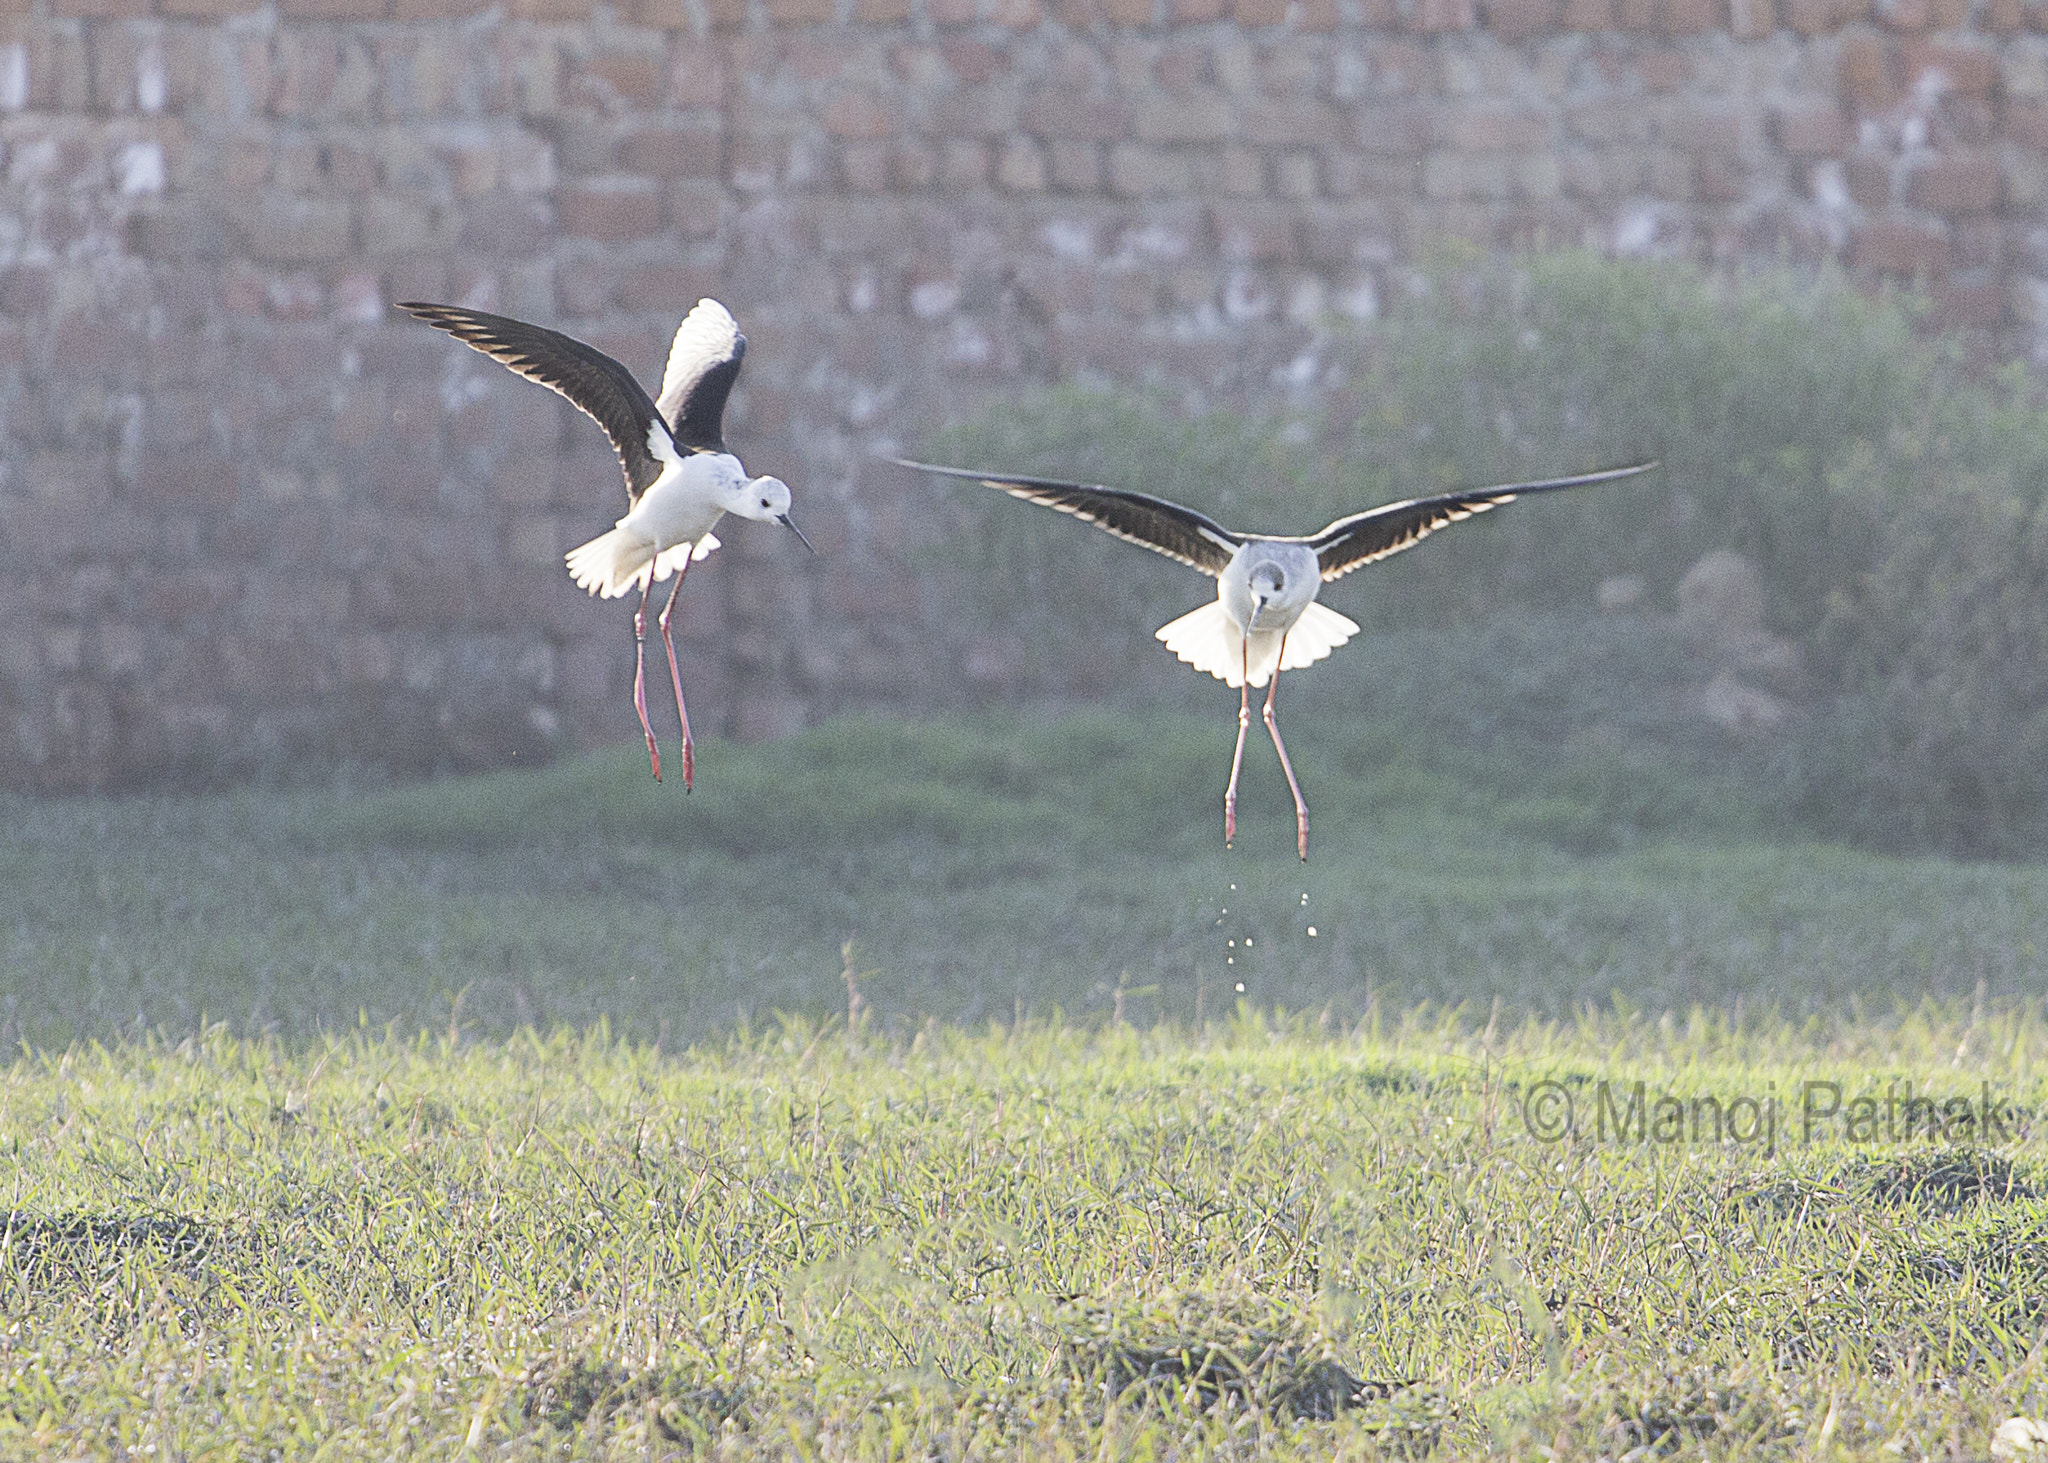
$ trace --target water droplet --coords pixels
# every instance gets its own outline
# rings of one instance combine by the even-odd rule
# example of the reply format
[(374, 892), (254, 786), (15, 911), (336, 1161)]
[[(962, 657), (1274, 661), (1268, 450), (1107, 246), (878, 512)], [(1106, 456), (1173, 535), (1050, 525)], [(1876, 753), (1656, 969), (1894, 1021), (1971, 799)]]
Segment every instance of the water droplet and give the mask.
[(1309, 937), (1313, 938), (1317, 936), (1317, 929), (1312, 925), (1307, 928), (1307, 933)]
[(1245, 992), (1245, 986), (1243, 982), (1237, 982), (1234, 989), (1239, 993)]
[(1234, 957), (1227, 957), (1226, 962), (1227, 965), (1234, 965)]
[(1247, 948), (1251, 948), (1253, 941), (1248, 936), (1244, 943)]
[(1233, 891), (1237, 890), (1237, 885), (1234, 883), (1230, 883), (1229, 888)]

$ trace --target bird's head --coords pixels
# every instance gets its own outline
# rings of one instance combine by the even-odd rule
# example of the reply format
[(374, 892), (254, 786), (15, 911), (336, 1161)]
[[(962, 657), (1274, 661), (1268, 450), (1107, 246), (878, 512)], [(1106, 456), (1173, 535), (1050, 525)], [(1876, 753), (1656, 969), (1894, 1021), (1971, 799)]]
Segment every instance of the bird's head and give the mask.
[(1255, 622), (1268, 603), (1277, 598), (1285, 587), (1286, 575), (1280, 566), (1272, 564), (1261, 564), (1254, 568), (1249, 577), (1248, 586), (1253, 608), (1253, 618)]
[(789, 487), (780, 479), (772, 476), (763, 476), (740, 484), (736, 502), (728, 504), (728, 510), (741, 516), (757, 520), (778, 522), (795, 532), (806, 548), (816, 552), (790, 516), (792, 497)]

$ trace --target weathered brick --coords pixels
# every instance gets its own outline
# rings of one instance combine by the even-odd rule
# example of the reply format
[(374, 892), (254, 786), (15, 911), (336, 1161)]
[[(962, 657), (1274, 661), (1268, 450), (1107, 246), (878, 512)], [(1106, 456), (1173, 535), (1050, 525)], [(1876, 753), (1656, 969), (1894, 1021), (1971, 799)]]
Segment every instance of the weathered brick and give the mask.
[(237, 497), (237, 464), (210, 447), (198, 447), (182, 450), (144, 453), (137, 469), (134, 490), (140, 500), (156, 507), (230, 507)]
[(1939, 156), (1915, 165), (1910, 175), (1908, 197), (1914, 206), (1943, 214), (1981, 213), (1993, 209), (1998, 202), (1999, 172), (1995, 159), (1984, 154)]
[[(476, 199), (464, 211), (461, 237), (466, 244), (494, 255), (507, 256), (527, 255), (542, 247), (554, 225), (553, 211), (541, 200), (518, 197), (505, 192)], [(414, 293), (432, 295), (437, 291), (421, 289)]]
[(159, 15), (170, 18), (202, 20), (215, 20), (249, 13), (262, 7), (254, 0), (157, 0), (156, 10)]
[(1838, 156), (1845, 145), (1846, 131), (1839, 108), (1831, 102), (1811, 101), (1781, 104), (1771, 110), (1772, 135), (1778, 146), (1789, 156), (1801, 160)]
[(988, 182), (990, 167), (989, 150), (986, 144), (970, 139), (951, 139), (943, 145), (939, 161), (939, 182), (948, 189), (971, 190), (984, 186)]
[(1099, 148), (1093, 143), (1061, 138), (1047, 144), (1050, 157), (1052, 185), (1061, 191), (1075, 193), (1093, 193), (1101, 187), (1102, 161)]
[(1726, 0), (1660, 0), (1660, 27), (1665, 34), (1673, 36), (1686, 36), (1706, 33), (1726, 25)]
[(1240, 109), (1241, 135), (1246, 142), (1266, 146), (1314, 146), (1341, 143), (1345, 132), (1340, 113), (1326, 102), (1312, 98), (1263, 97), (1246, 102)]
[(590, 15), (591, 0), (510, 0), (509, 11), (515, 18), (546, 23), (566, 23), (587, 21)]
[(997, 183), (1011, 193), (1036, 193), (1045, 190), (1048, 180), (1048, 171), (1043, 148), (1031, 139), (1014, 138), (1002, 148), (996, 167)]
[(1558, 27), (1561, 8), (1560, 0), (1489, 0), (1484, 9), (1486, 27), (1511, 42), (1551, 31)]
[(1452, 146), (1466, 151), (1526, 150), (1544, 145), (1550, 137), (1548, 118), (1519, 107), (1483, 106), (1454, 109), (1445, 127), (1443, 140)]
[(18, 486), (27, 496), (38, 502), (76, 509), (83, 509), (103, 504), (111, 497), (112, 477), (110, 456), (104, 451), (80, 452), (46, 452), (31, 455), (18, 472)]
[(1898, 99), (1899, 88), (1894, 69), (1893, 48), (1884, 38), (1866, 31), (1859, 31), (1843, 36), (1839, 58), (1838, 89), (1842, 99), (1853, 111), (1878, 111), (1889, 107)]
[(833, 99), (824, 110), (822, 119), (828, 132), (841, 139), (877, 139), (889, 136), (897, 129), (898, 120), (894, 109), (872, 94), (859, 92), (846, 92)]
[(1852, 199), (1866, 209), (1878, 210), (1887, 207), (1893, 200), (1893, 165), (1889, 156), (1869, 151), (1857, 151), (1848, 157), (1845, 164), (1845, 180)]
[(1172, 150), (1127, 144), (1121, 144), (1111, 149), (1109, 159), (1109, 181), (1113, 192), (1132, 197), (1152, 197), (1185, 193), (1192, 183), (1191, 161), (1186, 155)]
[(2008, 140), (2021, 146), (2048, 152), (2048, 102), (2029, 101), (2007, 105), (2002, 119), (2004, 134)]
[(1988, 96), (1999, 81), (1998, 53), (1988, 45), (1946, 38), (1927, 38), (1906, 43), (1902, 56), (1905, 84), (1909, 89), (1928, 73), (1939, 73), (1946, 90), (1972, 97)]
[(63, 18), (111, 19), (130, 19), (148, 15), (151, 7), (142, 0), (51, 0), (51, 16)]
[(373, 21), (385, 19), (390, 9), (389, 0), (279, 0), (279, 13), (288, 18), (331, 21)]
[(1777, 24), (1774, 0), (1729, 0), (1729, 27), (1733, 35), (1739, 40), (1759, 40), (1771, 35)]
[(1357, 146), (1374, 152), (1401, 155), (1415, 155), (1428, 148), (1436, 140), (1432, 109), (1417, 103), (1394, 103), (1362, 106), (1354, 112), (1354, 139)]
[(1476, 23), (1476, 11), (1474, 0), (1401, 0), (1402, 11), (1408, 29), (1422, 33), (1434, 33), (1473, 28)]
[(353, 208), (340, 199), (291, 197), (266, 194), (228, 210), (236, 222), (241, 245), (251, 258), (264, 262), (286, 264), (322, 262), (342, 257), (352, 249), (354, 229)]
[(877, 193), (887, 189), (890, 175), (890, 149), (886, 144), (878, 142), (849, 143), (840, 150), (841, 173), (847, 187), (859, 192)]
[(360, 247), (371, 256), (418, 252), (449, 247), (459, 233), (459, 219), (429, 198), (393, 193), (380, 193), (363, 200), (359, 229)]
[(1154, 94), (1136, 102), (1134, 119), (1136, 140), (1156, 144), (1220, 140), (1232, 134), (1237, 123), (1229, 96), (1211, 88), (1184, 94)]
[(1952, 277), (1936, 286), (1932, 292), (1934, 301), (1933, 324), (1943, 330), (1996, 327), (2006, 322), (2006, 293), (1998, 281), (1986, 272), (1972, 278)]
[(562, 229), (573, 235), (612, 244), (653, 236), (661, 230), (662, 201), (659, 192), (651, 182), (635, 178), (609, 178), (568, 185), (559, 191), (558, 216)]
[(1946, 272), (1949, 258), (1947, 234), (1942, 230), (1900, 220), (1877, 220), (1857, 230), (1851, 240), (1851, 259), (1857, 267), (1881, 273), (1903, 276), (1938, 276)]
[(1268, 205), (1231, 203), (1215, 205), (1209, 210), (1211, 228), (1220, 258), (1233, 263), (1292, 263), (1298, 255), (1296, 222), (1291, 212)]
[[(639, 26), (665, 31), (689, 30), (694, 21), (686, 0), (631, 0), (630, 13)], [(401, 5), (408, 0), (396, 0)]]
[(392, 0), (390, 15), (391, 20), (407, 23), (442, 20), (459, 20), (476, 14), (491, 7), (483, 0)]
[(637, 53), (606, 53), (587, 58), (576, 70), (571, 81), (571, 96), (578, 100), (610, 108), (644, 107), (658, 103), (665, 92), (667, 79), (664, 68), (657, 58)]
[(1022, 120), (1024, 130), (1042, 139), (1071, 139), (1098, 142), (1120, 141), (1133, 132), (1129, 103), (1120, 98), (1050, 93), (1031, 97), (1025, 104)]
[(1783, 14), (1787, 25), (1801, 35), (1812, 37), (1828, 34), (1837, 27), (1835, 0), (1783, 0)]

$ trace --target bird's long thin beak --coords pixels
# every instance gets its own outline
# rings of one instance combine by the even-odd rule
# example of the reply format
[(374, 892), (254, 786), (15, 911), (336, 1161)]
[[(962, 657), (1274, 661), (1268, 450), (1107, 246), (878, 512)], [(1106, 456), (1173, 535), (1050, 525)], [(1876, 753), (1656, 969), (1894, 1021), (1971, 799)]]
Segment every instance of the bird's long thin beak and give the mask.
[(778, 520), (796, 534), (799, 539), (809, 551), (815, 555), (816, 551), (814, 547), (789, 515), (785, 513), (779, 516)]

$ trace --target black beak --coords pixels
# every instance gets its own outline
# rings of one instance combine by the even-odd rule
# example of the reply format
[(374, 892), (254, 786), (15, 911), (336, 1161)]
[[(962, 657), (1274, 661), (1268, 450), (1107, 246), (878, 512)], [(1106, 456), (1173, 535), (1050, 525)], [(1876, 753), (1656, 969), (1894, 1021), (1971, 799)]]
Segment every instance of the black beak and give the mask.
[(778, 521), (790, 529), (811, 553), (815, 554), (816, 550), (787, 513), (778, 516)]

